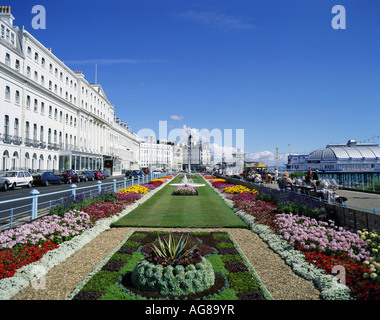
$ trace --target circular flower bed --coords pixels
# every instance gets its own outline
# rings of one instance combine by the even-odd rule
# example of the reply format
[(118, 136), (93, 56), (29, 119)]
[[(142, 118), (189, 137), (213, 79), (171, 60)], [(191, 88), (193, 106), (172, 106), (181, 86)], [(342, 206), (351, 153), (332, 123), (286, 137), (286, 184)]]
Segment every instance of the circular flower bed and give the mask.
[(156, 264), (149, 262), (147, 258), (141, 259), (134, 269), (131, 278), (134, 285), (140, 290), (158, 293), (168, 295), (186, 295), (192, 293), (200, 292), (207, 289), (213, 285), (215, 280), (215, 274), (211, 263), (202, 257), (200, 262), (196, 264), (190, 264), (186, 266), (181, 265), (177, 265), (174, 267), (171, 265), (163, 266), (160, 264)]

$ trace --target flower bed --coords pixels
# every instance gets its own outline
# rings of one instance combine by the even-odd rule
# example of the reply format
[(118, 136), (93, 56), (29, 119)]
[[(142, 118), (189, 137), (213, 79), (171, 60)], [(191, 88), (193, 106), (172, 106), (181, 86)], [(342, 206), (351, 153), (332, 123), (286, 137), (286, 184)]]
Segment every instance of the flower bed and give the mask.
[(198, 195), (198, 191), (192, 186), (186, 185), (184, 186), (179, 186), (173, 191), (172, 195), (177, 196), (196, 196)]
[[(303, 196), (267, 188), (260, 188), (255, 198), (248, 198), (248, 193), (244, 192), (240, 195), (222, 194), (220, 190), (216, 189), (226, 201), (231, 201), (235, 212), (247, 223), (251, 226), (251, 230), (257, 233), (278, 253), (291, 265), (296, 273), (316, 283), (325, 299), (358, 299), (365, 300), (380, 299), (380, 278), (377, 273), (380, 268), (380, 236), (375, 232), (370, 232), (366, 230), (352, 231), (336, 226), (332, 220), (326, 220), (326, 214), (323, 206)], [(334, 268), (344, 267), (344, 283), (340, 286), (333, 283), (339, 278), (329, 278), (319, 274), (317, 270), (322, 270), (326, 276), (333, 274)], [(317, 267), (316, 271), (310, 268), (310, 264)], [(290, 246), (294, 253), (289, 250), (284, 243)], [(296, 254), (300, 252), (302, 256)]]
[(153, 184), (158, 184), (160, 185), (166, 182), (166, 180), (164, 179), (154, 179), (152, 180), (148, 183)]
[[(152, 251), (152, 244), (157, 242), (158, 235), (162, 236), (169, 233), (164, 231), (158, 232), (136, 231), (107, 259), (100, 264), (93, 275), (87, 279), (74, 290), (70, 297), (74, 300), (87, 300), (91, 299), (98, 300), (132, 300), (161, 299), (186, 299), (193, 300), (197, 299), (206, 300), (212, 299), (233, 300), (246, 299), (261, 300), (272, 299), (249, 263), (241, 252), (238, 246), (228, 232), (190, 232), (188, 248), (191, 248), (195, 243), (197, 252), (211, 265), (215, 273), (214, 285), (205, 290), (184, 295), (168, 294), (164, 295), (154, 292), (140, 290), (134, 286), (132, 279), (132, 272), (137, 264)], [(155, 268), (153, 268), (147, 276), (153, 279), (155, 275)], [(178, 239), (180, 233), (173, 233)], [(195, 270), (193, 275), (197, 277)]]
[(223, 189), (223, 192), (229, 194), (249, 193), (253, 193), (251, 194), (257, 193), (257, 190), (253, 189), (251, 189), (247, 187), (240, 185), (232, 185), (234, 186), (230, 186)]
[[(119, 191), (119, 193), (108, 192), (86, 197), (82, 194), (77, 195), (75, 199), (70, 195), (57, 202), (49, 214), (37, 220), (22, 225), (12, 229), (4, 230), (0, 234), (0, 278), (6, 278), (13, 277), (18, 269), (22, 267), (38, 260), (47, 252), (59, 247), (59, 245), (68, 241), (81, 234), (85, 231), (93, 228), (97, 222), (119, 214), (123, 211), (125, 207), (132, 204), (148, 192), (148, 188), (140, 186), (135, 186), (131, 189), (129, 188)], [(158, 184), (152, 184), (156, 189)]]
[(134, 193), (141, 194), (145, 194), (149, 192), (148, 188), (140, 185), (136, 185), (123, 189), (119, 190), (118, 194), (119, 193), (122, 194)]

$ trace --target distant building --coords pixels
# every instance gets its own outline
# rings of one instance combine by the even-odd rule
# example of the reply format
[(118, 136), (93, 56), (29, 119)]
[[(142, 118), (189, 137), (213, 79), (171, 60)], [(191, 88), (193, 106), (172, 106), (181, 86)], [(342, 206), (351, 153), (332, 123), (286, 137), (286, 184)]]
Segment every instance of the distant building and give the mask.
[(354, 140), (350, 140), (345, 144), (329, 144), (324, 148), (319, 149), (307, 155), (289, 155), (286, 167), (287, 171), (307, 171), (310, 166), (312, 170), (317, 169), (322, 172), (380, 172), (380, 148), (378, 144), (372, 143), (358, 143)]

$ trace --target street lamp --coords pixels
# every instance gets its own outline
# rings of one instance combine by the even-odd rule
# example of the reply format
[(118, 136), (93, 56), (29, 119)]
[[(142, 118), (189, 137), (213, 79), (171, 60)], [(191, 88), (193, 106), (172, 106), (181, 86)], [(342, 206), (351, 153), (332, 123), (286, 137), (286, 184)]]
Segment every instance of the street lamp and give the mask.
[(191, 143), (192, 137), (190, 133), (188, 140), (188, 169), (190, 175), (191, 173)]

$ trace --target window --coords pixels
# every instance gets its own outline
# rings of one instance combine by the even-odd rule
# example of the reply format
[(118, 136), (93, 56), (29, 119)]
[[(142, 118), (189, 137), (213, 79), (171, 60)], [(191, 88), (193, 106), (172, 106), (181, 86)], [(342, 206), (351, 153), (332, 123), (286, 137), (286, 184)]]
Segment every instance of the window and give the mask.
[(41, 106), (41, 115), (44, 115), (44, 104), (42, 101)]
[(53, 69), (53, 68), (52, 64), (49, 64), (49, 72), (52, 73)]
[(52, 106), (49, 106), (49, 118), (52, 118)]
[(27, 54), (30, 58), (31, 56), (32, 51), (30, 47), (28, 47), (27, 50)]
[(40, 128), (40, 141), (43, 142), (44, 140), (44, 128), (42, 125)]
[(8, 53), (6, 53), (5, 58), (5, 64), (8, 66), (10, 66), (11, 62), (10, 61), (10, 54)]
[(41, 65), (44, 69), (45, 67), (45, 58), (41, 58)]
[(39, 60), (39, 56), (37, 52), (35, 52), (35, 61), (38, 62)]
[(3, 25), (1, 25), (1, 35), (4, 39), (5, 35), (5, 26)]
[(34, 99), (34, 112), (37, 112), (38, 110), (38, 103), (37, 99)]
[(15, 65), (15, 69), (18, 71), (20, 71), (20, 61), (17, 59), (16, 58)]
[(34, 81), (37, 82), (38, 82), (38, 74), (36, 70), (34, 73)]
[(33, 139), (36, 140), (37, 140), (37, 124), (34, 124), (33, 129)]
[(52, 81), (49, 81), (49, 90), (52, 90)]
[(30, 108), (31, 99), (29, 95), (26, 97), (26, 106), (29, 110)]
[(4, 135), (7, 135), (5, 136), (9, 135), (9, 116), (7, 115), (5, 115), (4, 120)]
[(15, 118), (14, 125), (14, 136), (17, 137), (19, 136), (19, 122), (18, 118)]
[(29, 66), (27, 68), (27, 77), (31, 77), (31, 70)]
[(10, 100), (10, 88), (11, 87), (7, 86), (5, 88), (5, 98), (6, 100)]
[(11, 33), (11, 44), (14, 45), (15, 45), (15, 34), (13, 33)]
[(25, 136), (28, 140), (29, 138), (29, 136), (30, 126), (28, 121), (26, 121), (25, 132)]
[(48, 144), (51, 144), (51, 128), (49, 128), (48, 131)]
[(41, 75), (41, 85), (44, 86), (45, 82), (44, 81), (44, 77), (45, 76)]
[(63, 114), (61, 110), (60, 112), (60, 122), (64, 121), (63, 120)]
[(19, 104), (20, 100), (20, 92), (17, 90), (16, 89), (15, 96), (15, 103), (18, 104)]

